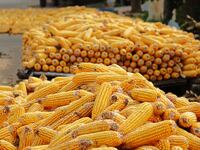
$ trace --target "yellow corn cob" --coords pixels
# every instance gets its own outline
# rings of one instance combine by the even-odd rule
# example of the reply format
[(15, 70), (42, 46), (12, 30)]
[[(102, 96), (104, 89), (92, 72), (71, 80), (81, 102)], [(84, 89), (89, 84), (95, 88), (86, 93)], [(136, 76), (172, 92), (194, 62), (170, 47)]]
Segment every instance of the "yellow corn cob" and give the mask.
[(0, 105), (8, 105), (15, 104), (15, 99), (14, 98), (9, 96), (4, 96), (6, 97), (0, 97)]
[(80, 84), (78, 83), (76, 83), (72, 81), (69, 82), (69, 83), (62, 87), (59, 91), (60, 92), (65, 92), (69, 91), (74, 90), (80, 86)]
[(94, 106), (92, 112), (92, 118), (95, 118), (102, 112), (110, 105), (110, 97), (112, 93), (112, 86), (110, 85), (111, 84), (106, 82), (101, 85), (96, 98), (95, 101)]
[(111, 147), (100, 147), (98, 148), (92, 148), (88, 150), (119, 150), (117, 148)]
[(110, 111), (119, 110), (120, 111), (125, 108), (128, 103), (128, 99), (119, 99), (118, 101), (107, 107), (104, 111), (107, 112), (105, 111)]
[(89, 93), (89, 92), (82, 90), (73, 90), (75, 91), (61, 92), (55, 94), (51, 94), (47, 96), (46, 97), (39, 100), (39, 103), (43, 105), (43, 106), (48, 108), (48, 107), (52, 108), (50, 107), (57, 107), (65, 105), (67, 105), (71, 102), (77, 100), (83, 96), (84, 96)]
[(126, 80), (130, 78), (128, 75), (117, 75), (113, 74), (115, 75), (105, 75), (99, 76), (96, 78), (96, 82), (100, 84), (104, 83), (105, 82), (118, 81), (122, 81)]
[[(123, 94), (125, 93), (116, 92), (114, 93), (113, 93), (110, 99), (111, 99), (111, 103), (117, 102), (119, 100), (123, 99), (127, 99), (128, 100), (128, 104), (132, 102), (130, 101), (135, 101), (133, 100), (132, 99), (132, 98), (127, 95)], [(134, 103), (135, 102), (133, 102), (133, 103)], [(136, 101), (136, 103), (137, 103), (137, 102)]]
[(200, 148), (200, 138), (199, 138), (196, 136), (186, 131), (185, 130), (178, 127), (177, 128), (177, 134), (180, 135), (181, 135), (187, 138), (189, 142), (189, 149), (195, 150), (199, 150)]
[(22, 150), (24, 148), (28, 146), (31, 146), (32, 143), (34, 138), (34, 133), (33, 129), (27, 126), (26, 127), (20, 128), (21, 129), (17, 131), (19, 138), (19, 148), (17, 149)]
[(118, 128), (117, 122), (116, 124), (114, 121), (110, 120), (99, 120), (97, 121), (96, 121), (86, 124), (82, 126), (81, 126), (75, 130), (71, 133), (73, 138), (77, 138), (75, 137), (86, 134), (99, 132), (104, 131), (115, 130), (115, 132)]
[(192, 112), (184, 112), (186, 113), (182, 113), (179, 118), (179, 122), (180, 126), (185, 127), (183, 128), (188, 128), (192, 126), (193, 124), (197, 122), (197, 118), (195, 114)]
[(116, 112), (113, 112), (109, 111), (107, 112), (103, 112), (97, 119), (101, 120), (104, 119), (111, 119), (119, 124), (121, 124), (127, 119), (125, 117)]
[(166, 107), (164, 103), (159, 101), (153, 103), (154, 114), (157, 115), (161, 115), (166, 111)]
[(25, 82), (20, 82), (18, 85), (17, 90), (18, 90), (22, 91), (25, 96), (27, 96), (27, 91), (26, 87)]
[(167, 138), (169, 140), (170, 144), (171, 147), (175, 146), (179, 146), (183, 148), (183, 150), (187, 150), (189, 146), (189, 144), (188, 140), (185, 136), (179, 135), (172, 135)]
[(200, 117), (200, 104), (192, 104), (188, 106), (184, 106), (177, 109), (180, 113), (188, 112), (192, 112), (196, 114), (197, 117)]
[(0, 106), (0, 116), (1, 120), (0, 118), (0, 124), (7, 120), (10, 110), (10, 107), (6, 106)]
[(179, 108), (185, 106), (187, 106), (191, 103), (188, 101), (189, 100), (183, 97), (179, 97), (177, 98), (176, 98), (174, 102), (173, 102), (176, 108)]
[(115, 147), (119, 146), (122, 142), (120, 133), (119, 133), (115, 131), (102, 131), (104, 132), (100, 132), (88, 134), (82, 135), (78, 137), (77, 138), (77, 139), (82, 140), (86, 139), (87, 140), (92, 140), (94, 142), (94, 146), (97, 147), (103, 145), (112, 146), (110, 147)]
[(18, 105), (14, 105), (11, 109), (10, 116), (9, 114), (8, 122), (11, 124), (18, 121), (18, 120), (25, 112), (25, 110), (23, 106)]
[(56, 131), (46, 127), (40, 127), (36, 130), (36, 134), (45, 141), (45, 142), (50, 143), (50, 141), (51, 141), (54, 136), (55, 138), (55, 136), (57, 132)]
[(119, 66), (115, 64), (110, 65), (112, 66), (108, 66), (109, 70), (118, 74), (123, 75), (127, 75), (127, 73), (124, 69)]
[(22, 104), (22, 106), (25, 108), (26, 112), (29, 108), (30, 107), (35, 103), (37, 103), (39, 101), (36, 99), (29, 101)]
[(192, 125), (190, 131), (190, 132), (200, 138), (200, 123), (198, 122), (193, 124)]
[(156, 143), (156, 147), (160, 149), (158, 150), (170, 150), (170, 143), (168, 139), (166, 137), (165, 139), (161, 139), (157, 142), (159, 143)]
[(80, 118), (89, 116), (91, 114), (92, 108), (94, 104), (94, 102), (88, 102), (90, 103), (86, 103), (82, 106), (73, 112), (68, 115), (65, 116), (51, 125), (49, 126), (53, 129), (55, 129), (59, 127), (60, 125), (65, 124), (71, 123)]
[(137, 107), (139, 108), (133, 112), (120, 126), (119, 129), (119, 131), (124, 132), (122, 133), (126, 134), (131, 131), (144, 124), (153, 114), (153, 108), (151, 104), (149, 103), (144, 103)]
[(72, 123), (65, 125), (63, 125), (59, 126), (58, 131), (60, 131), (60, 132), (68, 130), (74, 125), (83, 123), (84, 124), (89, 123), (93, 121), (91, 118), (87, 117), (82, 117), (84, 118), (81, 118), (77, 120)]
[(126, 79), (128, 80), (124, 80), (122, 83), (121, 81), (121, 85), (120, 85), (125, 92), (126, 90), (126, 92), (131, 90), (136, 87), (136, 84), (134, 79)]
[(17, 150), (17, 148), (15, 146), (8, 142), (4, 140), (0, 140), (0, 149), (5, 150)]
[(48, 145), (40, 145), (38, 146), (29, 146), (23, 149), (24, 150), (46, 150), (48, 147)]
[(162, 138), (165, 138), (175, 133), (176, 131), (176, 125), (174, 121), (168, 120), (167, 121), (163, 121), (156, 123), (151, 123), (147, 125), (144, 125), (133, 131), (129, 133), (123, 137), (123, 147), (129, 149), (133, 148), (147, 144), (149, 144), (158, 140)]
[(65, 79), (59, 81), (55, 81), (55, 83), (59, 85), (60, 87), (61, 88), (65, 86), (67, 84), (72, 81), (73, 76), (69, 77), (65, 77)]
[(78, 66), (79, 71), (82, 72), (110, 72), (110, 71), (107, 66), (99, 64), (87, 63), (80, 63)]
[(30, 113), (26, 113), (22, 115), (19, 119), (19, 122), (23, 124), (24, 125), (25, 125), (36, 122), (47, 117), (51, 116), (54, 112), (28, 112)]
[(121, 111), (120, 110), (120, 114), (126, 117), (126, 118), (130, 116), (137, 108), (134, 104), (133, 106), (129, 106), (124, 109)]
[(168, 108), (175, 108), (174, 104), (163, 94), (162, 93), (159, 99), (158, 97), (158, 101), (159, 101), (163, 102), (166, 106)]
[[(52, 82), (49, 81), (43, 81), (41, 84), (36, 87), (35, 87), (34, 91), (37, 91), (47, 86)], [(56, 81), (56, 83), (57, 83), (57, 82)]]
[(12, 91), (13, 89), (13, 87), (9, 86), (3, 86), (1, 85), (0, 87), (0, 91)]
[(166, 120), (173, 120), (177, 121), (179, 118), (180, 117), (180, 113), (175, 109), (168, 109), (164, 112), (163, 116), (163, 119)]
[(68, 80), (71, 81), (73, 77), (74, 76), (69, 76), (71, 77), (56, 77), (51, 80), (51, 81), (55, 82), (60, 81), (64, 81)]
[(48, 146), (48, 148), (46, 149), (51, 150), (59, 150), (57, 149), (62, 150), (67, 150), (65, 149), (70, 150), (80, 150), (87, 149), (91, 147), (92, 147), (93, 143), (93, 142), (92, 140), (84, 139), (83, 140), (81, 139), (82, 140), (76, 139), (69, 141), (65, 143), (54, 146)]
[(49, 126), (53, 124), (53, 123), (57, 121), (62, 117), (68, 114), (77, 109), (84, 104), (88, 102), (90, 102), (94, 100), (94, 94), (89, 94), (85, 96), (76, 101), (73, 102), (66, 106), (60, 107), (57, 109), (56, 109), (54, 114), (45, 119), (45, 122), (44, 122), (40, 125), (45, 126)]
[(50, 94), (56, 93), (60, 88), (59, 85), (56, 84), (56, 83), (52, 83), (47, 86), (39, 90), (34, 92), (35, 93), (30, 94), (26, 97), (27, 101), (34, 100), (32, 99), (42, 98)]
[(153, 146), (140, 146), (142, 147), (138, 147), (134, 150), (159, 150), (157, 147)]
[(34, 139), (31, 146), (35, 146), (44, 145), (48, 144), (46, 141), (37, 135), (36, 136), (35, 134)]
[(148, 89), (142, 88), (144, 89), (140, 88), (135, 88), (131, 90), (131, 95), (134, 100), (145, 102), (145, 101), (148, 102), (153, 102), (157, 100), (157, 96), (158, 96), (156, 91), (154, 90)]
[(33, 103), (29, 108), (27, 111), (27, 112), (31, 112), (42, 111), (44, 110), (44, 108), (41, 104), (37, 103)]
[(178, 146), (173, 146), (172, 145), (171, 150), (184, 150), (182, 147)]

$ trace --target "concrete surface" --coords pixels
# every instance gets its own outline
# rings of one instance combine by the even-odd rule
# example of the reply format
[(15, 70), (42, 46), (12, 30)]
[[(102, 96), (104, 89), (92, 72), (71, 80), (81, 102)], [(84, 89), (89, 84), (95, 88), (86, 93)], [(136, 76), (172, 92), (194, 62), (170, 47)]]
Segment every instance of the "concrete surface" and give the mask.
[(17, 73), (17, 69), (19, 69), (21, 65), (21, 35), (16, 35), (0, 34), (0, 84), (5, 84), (5, 85), (9, 84), (13, 84), (16, 82), (17, 78), (16, 73)]

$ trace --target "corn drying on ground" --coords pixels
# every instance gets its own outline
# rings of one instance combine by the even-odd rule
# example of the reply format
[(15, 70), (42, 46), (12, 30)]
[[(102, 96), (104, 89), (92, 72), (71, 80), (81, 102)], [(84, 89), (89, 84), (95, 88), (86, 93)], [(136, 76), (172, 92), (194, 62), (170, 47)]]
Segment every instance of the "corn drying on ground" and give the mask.
[(133, 19), (108, 12), (103, 12), (93, 9), (81, 7), (70, 7), (68, 8), (63, 8), (64, 15), (57, 15), (57, 21), (52, 20), (48, 23), (37, 28), (33, 28), (24, 34), (23, 39), (23, 67), (30, 69), (34, 69), (37, 71), (46, 71), (55, 72), (74, 73), (73, 66), (83, 62), (88, 62), (108, 65), (113, 64), (117, 64), (124, 68), (127, 72), (139, 72), (145, 76), (148, 79), (153, 81), (174, 78), (185, 77), (197, 77), (200, 73), (199, 63), (200, 57), (200, 44), (199, 40), (195, 40), (194, 35), (165, 25), (159, 22), (155, 23), (148, 23), (138, 19), (133, 20)]
[(200, 150), (200, 145), (199, 130), (200, 104), (196, 102), (190, 102), (185, 98), (177, 96), (171, 93), (166, 94), (162, 91), (154, 86), (139, 73), (132, 74), (125, 71), (116, 65), (112, 66), (93, 64), (93, 69), (89, 63), (87, 68), (77, 70), (78, 73), (71, 77), (57, 77), (49, 81), (44, 78), (29, 77), (29, 79), (22, 81), (13, 87), (9, 86), (0, 86), (0, 149), (5, 150), (74, 150), (115, 150), (119, 149), (154, 150)]

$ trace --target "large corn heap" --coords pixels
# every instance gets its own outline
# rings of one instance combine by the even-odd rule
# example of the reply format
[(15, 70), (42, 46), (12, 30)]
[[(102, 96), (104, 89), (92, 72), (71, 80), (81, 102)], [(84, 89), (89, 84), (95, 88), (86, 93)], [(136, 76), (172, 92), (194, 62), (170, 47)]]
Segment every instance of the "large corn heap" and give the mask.
[[(59, 20), (59, 18), (63, 18), (66, 14), (70, 13), (74, 13), (78, 11), (83, 14), (84, 8), (82, 10), (82, 7), (73, 7), (73, 11), (70, 6), (66, 8), (62, 8), (50, 9), (46, 8), (44, 9), (38, 8), (18, 9), (14, 8), (6, 9), (0, 9), (0, 25), (1, 23), (0, 29), (0, 33), (4, 33), (19, 34), (24, 33), (24, 32), (36, 27), (43, 25), (45, 23)], [(88, 7), (87, 11), (95, 11), (95, 9), (89, 8)]]
[(93, 64), (81, 63), (77, 69), (78, 73), (70, 77), (57, 77), (50, 81), (46, 81), (44, 77), (40, 78), (31, 77), (21, 82), (13, 87), (7, 86), (0, 86), (0, 149), (7, 150), (98, 150), (115, 150), (119, 149), (154, 150), (200, 150), (200, 122), (198, 122), (200, 115), (200, 104), (195, 102), (189, 102), (186, 98), (178, 97), (170, 93), (166, 94), (162, 91), (154, 87), (152, 83), (146, 80), (143, 76), (138, 73), (128, 73), (116, 65), (107, 66), (100, 64)]
[(93, 9), (93, 11), (87, 10), (88, 8), (84, 9), (83, 13), (75, 12), (72, 7), (72, 13), (68, 12), (64, 19), (59, 19), (59, 21), (50, 23), (45, 25), (40, 28), (32, 29), (24, 34), (23, 39), (23, 64), (25, 68), (31, 69), (33, 68), (37, 71), (44, 71), (73, 73), (73, 65), (76, 65), (81, 62), (88, 62), (108, 65), (113, 64), (117, 64), (119, 65), (129, 72), (139, 72), (151, 81), (173, 78), (177, 78), (183, 75), (187, 77), (197, 77), (200, 73), (200, 52), (200, 42), (194, 39), (194, 35), (165, 25), (160, 23), (149, 23), (138, 20), (133, 20), (130, 18), (121, 16), (108, 12), (101, 12)]

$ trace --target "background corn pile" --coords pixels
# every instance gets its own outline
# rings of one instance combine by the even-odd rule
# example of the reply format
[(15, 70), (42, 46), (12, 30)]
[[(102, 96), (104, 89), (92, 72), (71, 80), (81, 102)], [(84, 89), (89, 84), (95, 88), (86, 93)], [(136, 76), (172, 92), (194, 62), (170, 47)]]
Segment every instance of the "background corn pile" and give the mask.
[(200, 47), (200, 42), (194, 39), (193, 34), (172, 28), (161, 23), (149, 23), (138, 20), (134, 20), (130, 18), (121, 16), (108, 12), (101, 12), (94, 9), (80, 8), (83, 11), (79, 12), (78, 7), (76, 12), (71, 8), (72, 13), (68, 7), (68, 15), (67, 13), (63, 19), (62, 17), (56, 22), (49, 23), (39, 28), (32, 29), (24, 34), (23, 39), (23, 64), (25, 68), (31, 69), (33, 68), (37, 71), (47, 71), (58, 72), (73, 73), (73, 65), (76, 65), (81, 62), (102, 63), (106, 65), (117, 64), (129, 72), (139, 72), (144, 75), (147, 79), (154, 80), (159, 80), (173, 78), (177, 78), (181, 75), (189, 77), (195, 77), (200, 74), (199, 61), (200, 55), (199, 51)]
[(119, 149), (154, 150), (200, 150), (200, 123), (198, 122), (200, 115), (200, 104), (195, 102), (189, 102), (186, 98), (178, 97), (170, 93), (166, 94), (162, 91), (154, 87), (152, 83), (147, 80), (139, 73), (128, 73), (116, 65), (107, 66), (100, 64), (95, 64), (81, 63), (77, 69), (78, 73), (70, 77), (58, 77), (48, 82), (44, 76), (40, 78), (31, 77), (21, 82), (13, 87), (7, 86), (0, 86), (0, 149), (7, 150), (67, 150), (115, 150)]
[[(1, 23), (0, 29), (0, 33), (4, 33), (19, 34), (23, 33), (26, 31), (27, 31), (32, 28), (43, 25), (45, 23), (53, 21), (57, 21), (60, 17), (64, 17), (70, 10), (70, 13), (76, 12), (76, 7), (73, 7), (73, 11), (70, 6), (66, 8), (47, 9), (49, 8), (42, 9), (38, 8), (18, 9), (14, 8), (6, 9), (0, 9), (0, 25)], [(92, 7), (91, 9), (87, 9), (87, 11), (93, 11)], [(82, 8), (78, 7), (78, 11), (81, 11), (81, 9)]]

